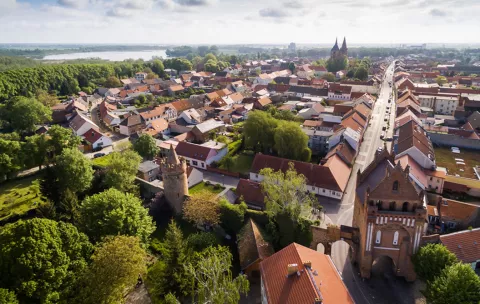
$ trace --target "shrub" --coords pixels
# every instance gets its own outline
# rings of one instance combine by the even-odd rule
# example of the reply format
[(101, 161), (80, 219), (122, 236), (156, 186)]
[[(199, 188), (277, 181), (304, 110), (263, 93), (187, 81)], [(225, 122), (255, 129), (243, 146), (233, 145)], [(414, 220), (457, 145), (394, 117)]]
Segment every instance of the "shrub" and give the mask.
[(197, 233), (189, 235), (186, 241), (189, 247), (195, 251), (199, 252), (211, 246), (215, 246), (218, 245), (218, 241), (216, 235), (212, 232), (199, 232)]
[(205, 180), (205, 185), (207, 186), (211, 185), (211, 182), (207, 180), (206, 182)]
[(215, 190), (218, 190), (222, 188), (223, 187), (219, 184), (214, 184), (213, 187)]
[(239, 204), (234, 205), (222, 198), (219, 203), (220, 207), (220, 216), (221, 226), (225, 229), (227, 233), (232, 234), (237, 234), (243, 226), (245, 213), (247, 209), (247, 205), (243, 202)]
[(232, 156), (236, 154), (241, 148), (242, 144), (242, 140), (238, 140), (233, 142), (228, 145), (228, 155)]
[(247, 217), (252, 219), (253, 220), (258, 224), (264, 227), (266, 227), (269, 222), (269, 219), (267, 213), (263, 211), (260, 211), (249, 209), (246, 210), (246, 215)]

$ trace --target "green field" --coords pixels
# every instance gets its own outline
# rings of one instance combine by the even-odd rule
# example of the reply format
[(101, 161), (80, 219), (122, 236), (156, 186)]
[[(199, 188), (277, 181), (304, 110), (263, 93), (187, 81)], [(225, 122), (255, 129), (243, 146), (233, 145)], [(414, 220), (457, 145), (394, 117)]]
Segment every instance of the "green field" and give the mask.
[(208, 192), (212, 194), (217, 194), (223, 191), (225, 188), (221, 186), (215, 190), (214, 185), (208, 185), (204, 183), (206, 182), (202, 182), (198, 184), (189, 189), (189, 195), (194, 195), (203, 192)]
[[(455, 176), (456, 173), (462, 177), (476, 179), (476, 177), (473, 168), (476, 166), (480, 166), (480, 155), (478, 151), (474, 151), (468, 150), (461, 148), (459, 154), (452, 153), (450, 148), (445, 148), (435, 147), (435, 157), (437, 166), (443, 167), (447, 168), (447, 174)], [(464, 160), (465, 166), (459, 165), (456, 164), (455, 158)]]
[(37, 176), (17, 180), (9, 181), (0, 185), (0, 221), (4, 220), (14, 215), (21, 215), (31, 210), (36, 208), (41, 204), (45, 202), (45, 200), (41, 195), (39, 187), (39, 177)]

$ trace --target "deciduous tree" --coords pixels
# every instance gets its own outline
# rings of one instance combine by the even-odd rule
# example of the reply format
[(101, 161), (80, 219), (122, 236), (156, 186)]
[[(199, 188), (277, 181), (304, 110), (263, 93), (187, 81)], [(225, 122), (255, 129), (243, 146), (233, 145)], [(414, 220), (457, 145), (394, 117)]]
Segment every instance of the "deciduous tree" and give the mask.
[(86, 259), (90, 256), (92, 247), (85, 234), (78, 232), (76, 227), (70, 224), (44, 219), (35, 218), (30, 220), (21, 220), (7, 225), (0, 230), (0, 287), (15, 291), (21, 301), (27, 303), (54, 303), (68, 296), (78, 276), (87, 265)]
[(19, 304), (18, 300), (15, 293), (12, 291), (7, 290), (9, 289), (0, 288), (0, 304)]
[(50, 121), (51, 119), (52, 112), (50, 108), (44, 105), (34, 98), (16, 97), (8, 101), (2, 115), (2, 119), (8, 122), (9, 126), (13, 129), (19, 132), (31, 132), (35, 130), (35, 126), (38, 124)]
[(220, 221), (222, 226), (226, 231), (226, 232), (230, 234), (234, 234), (238, 233), (243, 226), (244, 220), (244, 216), (247, 209), (247, 205), (243, 202), (240, 204), (232, 204), (224, 198), (219, 201), (220, 211)]
[(472, 304), (480, 302), (480, 278), (471, 267), (469, 264), (457, 263), (444, 269), (440, 275), (432, 281), (427, 284), (427, 288), (425, 293), (428, 303), (437, 304), (464, 303), (465, 304), (473, 303)]
[(80, 137), (76, 136), (71, 129), (64, 128), (58, 125), (54, 125), (49, 129), (47, 133), (49, 138), (49, 151), (51, 151), (53, 155), (60, 155), (65, 148), (75, 148), (79, 146), (81, 142)]
[(243, 133), (245, 137), (245, 145), (252, 148), (265, 153), (270, 153), (273, 148), (274, 144), (274, 138), (275, 130), (278, 125), (278, 121), (273, 118), (268, 113), (260, 111), (252, 111), (249, 115), (244, 125), (244, 129)]
[(105, 87), (108, 88), (114, 88), (121, 87), (122, 85), (121, 81), (116, 77), (115, 76), (111, 76), (107, 78), (104, 84)]
[(218, 203), (215, 198), (214, 195), (208, 192), (201, 192), (191, 196), (188, 201), (185, 202), (183, 209), (183, 215), (185, 219), (199, 226), (207, 225), (212, 226), (219, 224), (220, 220), (219, 207)]
[(67, 148), (62, 151), (61, 155), (57, 156), (55, 169), (56, 173), (57, 181), (60, 185), (60, 188), (64, 190), (68, 189), (74, 193), (85, 191), (90, 187), (94, 171), (91, 163), (78, 149), (74, 148), (73, 149)]
[(137, 237), (119, 235), (114, 237), (108, 238), (97, 246), (94, 253), (91, 258), (92, 262), (82, 279), (79, 296), (77, 298), (77, 303), (122, 303), (124, 295), (127, 291), (135, 286), (139, 275), (144, 275), (146, 272), (146, 251), (140, 246), (140, 241)]
[(151, 233), (155, 230), (155, 226), (150, 215), (148, 214), (148, 210), (142, 206), (141, 200), (129, 193), (124, 193), (112, 188), (101, 193), (90, 196), (85, 199), (79, 208), (79, 227), (95, 242), (101, 241), (103, 237), (111, 235), (123, 235), (136, 236), (144, 244), (148, 243)]
[(289, 168), (285, 173), (281, 171), (275, 171), (270, 168), (261, 169), (260, 174), (265, 177), (261, 183), (262, 190), (265, 196), (266, 208), (267, 211), (275, 214), (282, 211), (286, 211), (291, 214), (292, 214), (293, 218), (298, 218), (301, 212), (302, 208), (311, 206), (317, 203), (316, 202), (315, 196), (311, 193), (306, 192), (307, 186), (305, 176), (297, 173), (292, 163), (290, 163)]
[(46, 135), (43, 134), (39, 135), (34, 135), (26, 138), (26, 141), (22, 150), (23, 154), (24, 154), (25, 166), (30, 168), (31, 167), (38, 166), (41, 170), (41, 168), (48, 160), (48, 154), (50, 145), (49, 140)]
[(355, 72), (354, 77), (363, 81), (367, 80), (368, 76), (368, 70), (362, 65), (358, 67)]
[(241, 274), (234, 279), (231, 271), (232, 263), (232, 256), (227, 247), (222, 247), (210, 247), (198, 255), (197, 262), (193, 263), (189, 263), (186, 267), (188, 272), (195, 280), (195, 294), (194, 299), (199, 303), (226, 304), (235, 304), (239, 302), (241, 294), (247, 294), (249, 290), (249, 283), (245, 274)]
[(154, 158), (159, 152), (159, 149), (156, 144), (155, 140), (151, 135), (147, 134), (142, 134), (135, 142), (133, 145), (134, 150), (141, 156), (145, 159), (149, 159), (150, 160)]
[(444, 246), (440, 244), (428, 244), (420, 248), (418, 252), (414, 255), (412, 259), (415, 269), (416, 274), (421, 278), (426, 281), (430, 281), (438, 277), (445, 268), (454, 264), (458, 262), (456, 256), (452, 253)]
[(115, 152), (111, 153), (110, 161), (106, 168), (105, 178), (104, 182), (108, 189), (112, 187), (119, 190), (123, 192), (129, 192), (135, 189), (136, 187), (134, 183), (138, 168), (141, 161), (141, 157), (134, 151), (126, 150), (122, 152)]
[(274, 140), (275, 142), (275, 149), (280, 156), (286, 158), (296, 160), (308, 161), (311, 159), (302, 159), (306, 155), (304, 151), (306, 149), (308, 149), (308, 137), (301, 129), (296, 123), (292, 122), (285, 121), (281, 121), (275, 130)]

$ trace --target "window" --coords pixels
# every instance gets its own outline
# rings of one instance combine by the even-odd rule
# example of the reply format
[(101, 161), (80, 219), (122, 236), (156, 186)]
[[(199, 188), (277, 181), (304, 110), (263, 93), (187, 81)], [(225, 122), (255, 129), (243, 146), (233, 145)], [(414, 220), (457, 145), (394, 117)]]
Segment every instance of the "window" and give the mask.
[(402, 210), (403, 212), (407, 212), (408, 210), (408, 202), (404, 202), (402, 206)]
[(390, 211), (394, 211), (396, 208), (396, 203), (397, 202), (394, 201), (390, 202), (389, 209)]
[(323, 189), (323, 193), (325, 193), (325, 189)]
[(192, 163), (194, 166), (198, 166), (198, 162), (196, 161), (192, 161)]
[(394, 181), (392, 188), (393, 191), (398, 191), (398, 185), (399, 187), (398, 181)]
[(382, 243), (381, 242), (381, 232), (379, 229), (376, 234), (376, 239), (375, 243), (378, 244)]
[(206, 167), (205, 166), (205, 164), (203, 163), (201, 163), (202, 168)]
[(395, 231), (393, 239), (393, 245), (398, 245), (398, 241), (399, 233), (398, 231)]
[(430, 181), (434, 180), (432, 179), (434, 178), (430, 177)]

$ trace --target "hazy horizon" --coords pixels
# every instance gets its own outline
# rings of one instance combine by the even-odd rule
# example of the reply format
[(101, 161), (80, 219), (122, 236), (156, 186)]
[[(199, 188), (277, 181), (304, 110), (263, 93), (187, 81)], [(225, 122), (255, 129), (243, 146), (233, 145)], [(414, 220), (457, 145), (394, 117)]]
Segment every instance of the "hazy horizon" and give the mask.
[(341, 0), (323, 3), (313, 0), (256, 1), (252, 0), (0, 0), (0, 25), (3, 30), (0, 39), (0, 43), (97, 44), (131, 44), (196, 45), (206, 44), (229, 45), (286, 44), (293, 41), (299, 44), (319, 44), (332, 45), (336, 37), (341, 41), (345, 35), (350, 46), (356, 45), (447, 44), (480, 44), (479, 38), (471, 33), (480, 27), (480, 0), (386, 0), (381, 2), (370, 0)]

